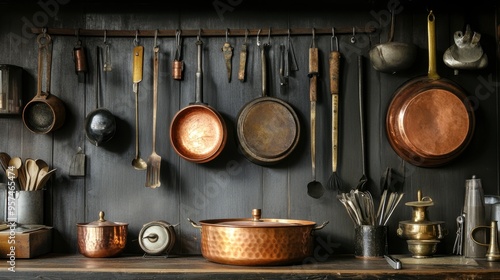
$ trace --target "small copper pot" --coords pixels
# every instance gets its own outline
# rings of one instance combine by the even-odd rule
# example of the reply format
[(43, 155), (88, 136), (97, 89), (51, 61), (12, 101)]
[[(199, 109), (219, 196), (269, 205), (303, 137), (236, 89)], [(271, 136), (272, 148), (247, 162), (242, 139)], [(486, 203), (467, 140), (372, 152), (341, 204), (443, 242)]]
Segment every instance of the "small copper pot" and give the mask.
[(210, 261), (224, 264), (254, 266), (261, 265), (279, 265), (299, 263), (312, 255), (314, 248), (314, 238), (313, 231), (321, 229), (329, 222), (327, 221), (317, 227), (315, 222), (304, 220), (274, 219), (261, 219), (261, 209), (252, 209), (253, 218), (233, 219), (220, 219), (200, 221), (201, 226), (189, 219), (193, 227), (201, 229), (201, 250), (203, 257)]
[(104, 211), (99, 211), (99, 220), (89, 223), (78, 223), (77, 225), (78, 249), (81, 254), (87, 257), (96, 258), (113, 257), (118, 255), (125, 249), (127, 237), (128, 223), (112, 222), (104, 220)]

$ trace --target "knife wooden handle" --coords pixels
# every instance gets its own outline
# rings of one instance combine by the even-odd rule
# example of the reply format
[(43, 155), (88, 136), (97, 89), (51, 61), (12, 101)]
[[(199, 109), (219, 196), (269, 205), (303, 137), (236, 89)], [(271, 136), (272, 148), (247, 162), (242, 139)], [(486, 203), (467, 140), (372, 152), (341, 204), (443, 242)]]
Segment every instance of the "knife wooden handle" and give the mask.
[(336, 51), (331, 51), (329, 57), (329, 70), (330, 86), (330, 90), (331, 94), (338, 94), (339, 92), (339, 74), (340, 56), (340, 52)]
[(143, 77), (143, 69), (144, 47), (142, 46), (135, 46), (133, 52), (133, 83), (138, 83), (142, 81)]
[(319, 67), (318, 66), (318, 48), (309, 48), (309, 71), (308, 75), (310, 76), (314, 75), (318, 75), (319, 70), (318, 72)]

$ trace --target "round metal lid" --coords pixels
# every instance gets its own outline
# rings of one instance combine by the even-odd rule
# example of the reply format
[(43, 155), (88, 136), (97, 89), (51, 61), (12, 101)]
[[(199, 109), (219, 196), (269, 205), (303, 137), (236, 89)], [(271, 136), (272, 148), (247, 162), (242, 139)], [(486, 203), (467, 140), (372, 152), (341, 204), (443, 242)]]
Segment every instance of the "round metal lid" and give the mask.
[(169, 253), (175, 244), (176, 236), (175, 232), (172, 225), (167, 222), (163, 221), (153, 221), (144, 225), (141, 230), (139, 234), (139, 244), (142, 249), (147, 253), (153, 255), (157, 255), (165, 253)]
[(118, 222), (114, 222), (108, 221), (104, 219), (105, 213), (102, 211), (100, 211), (99, 214), (99, 220), (94, 221), (89, 223), (79, 223), (76, 225), (81, 226), (96, 227), (115, 226), (119, 226), (128, 225), (128, 223)]
[(253, 218), (231, 219), (221, 219), (203, 220), (199, 222), (203, 225), (217, 226), (228, 227), (242, 227), (246, 228), (253, 227), (260, 227), (258, 228), (267, 227), (286, 227), (309, 226), (313, 226), (317, 224), (312, 221), (303, 220), (283, 219), (261, 219), (261, 209), (253, 209), (252, 214)]

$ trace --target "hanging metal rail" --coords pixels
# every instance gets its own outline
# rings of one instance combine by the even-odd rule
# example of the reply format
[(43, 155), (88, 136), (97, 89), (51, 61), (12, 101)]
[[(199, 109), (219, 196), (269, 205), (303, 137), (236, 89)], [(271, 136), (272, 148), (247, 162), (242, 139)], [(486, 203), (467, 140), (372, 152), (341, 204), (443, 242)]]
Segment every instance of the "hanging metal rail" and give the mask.
[[(180, 30), (183, 37), (195, 37), (199, 35), (207, 37), (240, 36), (257, 36), (259, 29), (182, 29), (146, 30), (117, 30), (95, 29), (88, 29), (54, 28), (32, 28), (31, 32), (35, 34), (40, 34), (45, 29), (47, 34), (63, 36), (74, 36), (78, 33), (78, 36), (93, 36), (97, 37), (106, 35), (108, 37), (156, 37), (175, 37), (177, 32)], [(340, 27), (314, 28), (316, 35), (331, 35), (334, 28), (336, 34), (349, 34), (354, 35), (357, 33), (373, 33), (377, 29), (373, 27)], [(270, 29), (271, 36), (284, 36), (311, 35), (312, 28), (264, 28), (260, 30), (262, 34), (268, 34)]]

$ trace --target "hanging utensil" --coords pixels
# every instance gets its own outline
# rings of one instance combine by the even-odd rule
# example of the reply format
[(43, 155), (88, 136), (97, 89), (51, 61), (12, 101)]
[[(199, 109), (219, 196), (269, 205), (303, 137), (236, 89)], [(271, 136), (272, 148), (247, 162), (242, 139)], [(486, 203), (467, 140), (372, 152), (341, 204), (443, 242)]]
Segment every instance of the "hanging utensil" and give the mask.
[(310, 79), (310, 115), (311, 137), (311, 158), (312, 174), (313, 180), (307, 184), (308, 191), (308, 195), (316, 199), (321, 197), (324, 193), (324, 188), (322, 184), (316, 180), (316, 112), (317, 90), (317, 78), (319, 74), (318, 67), (319, 60), (318, 59), (318, 49), (315, 42), (315, 31), (313, 27), (312, 34), (312, 40), (311, 45), (309, 49), (309, 71), (308, 75)]
[(227, 71), (228, 82), (231, 82), (232, 62), (233, 50), (234, 49), (228, 41), (228, 37), (229, 31), (230, 30), (226, 29), (226, 40), (221, 50), (222, 50), (224, 57), (225, 62)]
[(370, 49), (369, 54), (370, 60), (372, 65), (375, 70), (388, 73), (394, 73), (409, 68), (414, 63), (417, 53), (417, 47), (413, 44), (409, 44), (401, 42), (393, 42), (394, 34), (394, 23), (395, 19), (394, 14), (394, 8), (391, 11), (391, 23), (387, 42), (385, 43), (375, 45), (374, 47)]
[(138, 95), (139, 91), (139, 84), (142, 80), (143, 76), (143, 66), (144, 46), (138, 45), (137, 32), (136, 37), (134, 41), (135, 46), (133, 50), (133, 91), (135, 95), (135, 120), (136, 124), (135, 132), (136, 152), (135, 157), (132, 162), (133, 167), (138, 170), (145, 170), (148, 164), (140, 157), (139, 142), (139, 99)]
[(78, 31), (77, 29), (76, 34), (77, 41), (73, 49), (73, 59), (75, 63), (75, 73), (77, 74), (78, 78), (78, 82), (82, 83), (83, 82), (85, 81), (85, 74), (88, 71), (86, 53), (86, 49), (83, 47), (82, 42), (79, 37), (79, 29)]
[(104, 108), (100, 108), (99, 103), (100, 98), (99, 95), (101, 86), (100, 73), (100, 65), (99, 61), (100, 55), (100, 47), (96, 45), (95, 84), (95, 93), (96, 109), (91, 112), (86, 116), (84, 124), (86, 136), (90, 143), (96, 146), (100, 146), (111, 140), (115, 134), (116, 130), (116, 121), (114, 116), (108, 109)]
[(111, 58), (110, 49), (110, 44), (107, 40), (106, 35), (106, 29), (104, 32), (104, 42), (105, 50), (104, 48), (103, 70), (104, 72), (108, 72), (112, 70)]
[(240, 51), (240, 62), (239, 66), (238, 79), (242, 82), (244, 82), (246, 78), (246, 66), (248, 49), (248, 45), (247, 41), (248, 37), (248, 30), (249, 29), (245, 30), (245, 38)]
[(174, 80), (182, 80), (183, 78), (183, 68), (184, 64), (181, 58), (182, 50), (182, 45), (181, 32), (180, 30), (176, 30), (176, 50), (174, 60), (172, 64), (172, 76)]
[(457, 31), (454, 34), (454, 40), (455, 44), (449, 47), (445, 52), (443, 56), (443, 60), (446, 65), (454, 70), (454, 74), (458, 75), (459, 68), (460, 69), (472, 70), (485, 68), (488, 64), (488, 59), (487, 55), (483, 50), (480, 43), (481, 34), (476, 32), (472, 32), (469, 24), (467, 24), (465, 32)]
[[(51, 37), (44, 28), (42, 33), (37, 37), (38, 49), (38, 70), (37, 93), (35, 97), (25, 105), (22, 116), (24, 125), (32, 132), (38, 134), (45, 134), (57, 130), (64, 124), (66, 117), (66, 111), (65, 106), (61, 99), (52, 94), (50, 89), (51, 79), (52, 49), (52, 41)], [(43, 78), (45, 78), (45, 90), (42, 91)]]
[(153, 74), (154, 72), (153, 83), (153, 112), (152, 125), (153, 123), (152, 132), (152, 152), (148, 159), (147, 164), (146, 187), (155, 188), (159, 187), (161, 184), (160, 180), (161, 158), (156, 152), (156, 122), (157, 118), (158, 88), (159, 58), (159, 47), (156, 42), (157, 38), (157, 33), (155, 33), (154, 48), (153, 47), (154, 57), (154, 67)]
[(340, 58), (338, 39), (335, 35), (333, 27), (332, 29), (332, 35), (330, 44), (329, 65), (330, 90), (331, 96), (331, 107), (332, 113), (331, 118), (332, 132), (331, 130), (332, 164), (332, 173), (329, 179), (329, 188), (334, 190), (343, 191), (343, 183), (337, 172), (338, 162), (338, 126), (339, 104), (339, 80)]
[(356, 188), (357, 190), (364, 191), (366, 188), (366, 183), (369, 181), (366, 175), (365, 150), (365, 139), (364, 116), (364, 109), (363, 90), (364, 92), (363, 85), (363, 58), (360, 54), (358, 57), (358, 82), (359, 96), (358, 94), (359, 102), (359, 115), (360, 121), (361, 141), (361, 145), (362, 167), (362, 175), (360, 179)]
[(290, 34), (290, 29), (288, 29), (287, 46), (287, 58), (286, 60), (287, 64), (286, 69), (288, 69), (292, 71), (298, 71), (299, 69), (295, 54), (293, 45)]

